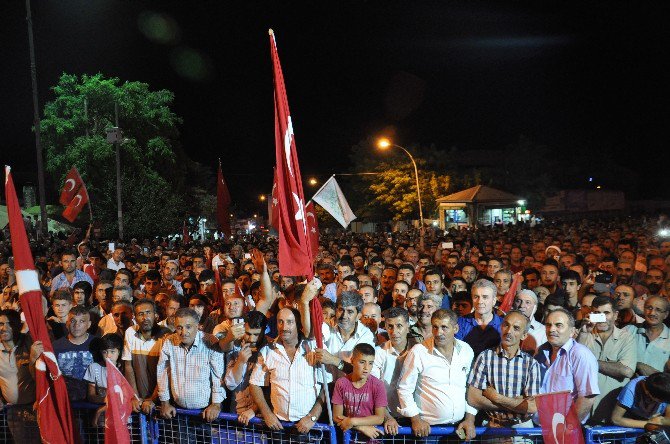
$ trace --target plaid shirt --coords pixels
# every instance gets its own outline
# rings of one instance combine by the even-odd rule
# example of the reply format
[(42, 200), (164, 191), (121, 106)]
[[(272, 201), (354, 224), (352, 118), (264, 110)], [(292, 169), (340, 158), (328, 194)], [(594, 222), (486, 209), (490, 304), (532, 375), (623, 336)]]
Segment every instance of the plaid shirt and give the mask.
[[(490, 385), (501, 395), (512, 398), (520, 396), (526, 397), (535, 396), (540, 392), (541, 382), (541, 375), (539, 363), (530, 355), (520, 350), (512, 357), (508, 356), (502, 347), (498, 346), (497, 348), (484, 350), (476, 359), (468, 383), (471, 386), (484, 391)], [(498, 426), (507, 426), (526, 421), (533, 415), (516, 413), (509, 411), (500, 410), (498, 411), (486, 411), (489, 421)]]
[(157, 367), (158, 382), (158, 393), (160, 401), (167, 401), (172, 398), (177, 406), (188, 409), (201, 409), (206, 407), (210, 404), (221, 403), (225, 398), (225, 391), (221, 385), (221, 381), (224, 370), (223, 354), (218, 350), (216, 339), (211, 336), (198, 331), (192, 347), (188, 349), (182, 345), (178, 334), (172, 334), (166, 337), (163, 343)]

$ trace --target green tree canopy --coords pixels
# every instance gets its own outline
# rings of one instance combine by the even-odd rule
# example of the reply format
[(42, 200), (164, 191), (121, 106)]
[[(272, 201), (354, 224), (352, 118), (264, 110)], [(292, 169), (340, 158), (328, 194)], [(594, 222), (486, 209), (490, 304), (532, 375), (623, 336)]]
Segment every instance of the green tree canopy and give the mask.
[(106, 129), (115, 126), (115, 103), (118, 104), (118, 117), (124, 140), (120, 145), (122, 172), (122, 194), (124, 217), (124, 230), (127, 237), (139, 237), (161, 235), (177, 231), (187, 210), (184, 205), (189, 186), (186, 182), (186, 171), (195, 164), (185, 156), (178, 142), (180, 118), (170, 110), (175, 96), (168, 90), (151, 91), (147, 83), (123, 81), (117, 78), (106, 78), (101, 74), (79, 76), (64, 73), (53, 90), (56, 98), (45, 105), (41, 128), (47, 170), (60, 185), (72, 165), (76, 166), (87, 186), (95, 220), (102, 221), (104, 235), (112, 236), (117, 233), (116, 176), (115, 147), (106, 141)]

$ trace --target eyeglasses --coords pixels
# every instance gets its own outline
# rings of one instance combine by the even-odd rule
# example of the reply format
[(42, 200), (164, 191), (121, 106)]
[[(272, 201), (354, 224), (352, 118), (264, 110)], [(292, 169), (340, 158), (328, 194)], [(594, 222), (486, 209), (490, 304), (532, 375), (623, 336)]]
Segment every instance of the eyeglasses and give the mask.
[(650, 306), (645, 306), (644, 309), (646, 311), (660, 313), (665, 313), (669, 310), (662, 310), (661, 308)]

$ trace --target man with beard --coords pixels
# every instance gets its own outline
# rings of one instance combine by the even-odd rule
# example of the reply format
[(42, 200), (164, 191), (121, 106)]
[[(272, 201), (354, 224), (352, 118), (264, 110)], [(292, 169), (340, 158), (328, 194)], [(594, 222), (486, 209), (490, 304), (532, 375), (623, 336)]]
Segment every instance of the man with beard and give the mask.
[(409, 326), (413, 325), (417, 322), (418, 310), (418, 300), (422, 293), (419, 289), (411, 289), (407, 294), (405, 301), (405, 307), (408, 313), (409, 317)]
[(397, 384), (405, 357), (410, 348), (408, 340), (409, 322), (408, 312), (404, 309), (399, 307), (393, 307), (386, 312), (385, 326), (390, 339), (382, 345), (376, 347), (375, 358), (371, 374), (385, 383), (388, 404), (384, 424), (384, 429), (387, 434), (396, 435), (399, 427), (396, 418), (400, 416), (397, 410), (399, 406)]
[(616, 311), (613, 307), (611, 298), (604, 296), (598, 296), (592, 302), (592, 314), (604, 314), (606, 321), (595, 323), (583, 323), (577, 341), (589, 348), (598, 360), (598, 386), (601, 393), (595, 398), (592, 410), (590, 423), (594, 425), (609, 423), (611, 413), (616, 405), (619, 392), (628, 382), (634, 373), (637, 362), (637, 355), (635, 341), (629, 331), (620, 329), (615, 326)]
[(418, 437), (430, 436), (432, 425), (443, 424), (451, 424), (465, 433), (466, 440), (471, 440), (475, 437), (474, 416), (477, 411), (466, 402), (467, 375), (474, 358), (473, 351), (468, 344), (455, 338), (458, 329), (457, 316), (452, 310), (441, 309), (433, 313), (431, 322), (432, 328), (432, 336), (421, 343), (413, 346), (406, 356), (398, 383), (399, 412), (405, 417), (410, 418), (413, 434)]
[(539, 394), (541, 379), (540, 367), (533, 357), (521, 350), (520, 345), (528, 333), (529, 320), (521, 311), (511, 310), (503, 319), (501, 330), (501, 343), (497, 348), (484, 350), (476, 359), (469, 377), (467, 395), (468, 404), (486, 413), (487, 418), (486, 427), (505, 427), (520, 428), (533, 427), (531, 417), (537, 410), (534, 399), (535, 395)]
[(93, 281), (89, 275), (81, 271), (76, 268), (76, 255), (74, 252), (66, 251), (61, 254), (60, 264), (63, 271), (52, 279), (50, 295), (54, 294), (56, 290), (63, 288), (72, 288), (78, 281), (86, 281), (92, 286), (94, 285)]
[(477, 270), (475, 266), (470, 264), (465, 264), (462, 269), (461, 276), (465, 281), (468, 286), (469, 286), (473, 283), (474, 283), (477, 277)]
[(623, 328), (627, 325), (634, 325), (642, 323), (645, 320), (639, 316), (634, 312), (633, 307), (635, 295), (635, 289), (630, 285), (617, 285), (614, 291), (614, 298), (615, 308), (618, 312), (616, 323), (617, 327)]
[(649, 295), (655, 296), (660, 294), (665, 277), (665, 273), (657, 268), (650, 268), (647, 272), (645, 278), (645, 285), (649, 291)]
[(324, 322), (322, 327), (324, 349), (317, 349), (315, 354), (317, 361), (325, 364), (329, 374), (329, 380), (335, 381), (344, 375), (344, 363), (350, 363), (353, 347), (359, 343), (367, 343), (374, 347), (375, 345), (374, 335), (360, 320), (362, 316), (363, 302), (361, 296), (356, 292), (343, 291), (338, 298), (336, 306), (336, 325), (332, 326)]
[(121, 358), (124, 363), (125, 376), (138, 397), (132, 400), (133, 404), (133, 410), (137, 412), (141, 411), (148, 415), (156, 405), (157, 399), (157, 378), (156, 369), (162, 344), (160, 340), (164, 335), (171, 333), (169, 329), (156, 324), (156, 304), (149, 299), (141, 299), (134, 304), (134, 313), (137, 324), (125, 330), (124, 347)]
[(392, 296), (393, 287), (397, 280), (398, 270), (395, 266), (390, 265), (385, 267), (381, 274), (380, 285), (380, 289), (378, 293), (378, 298), (377, 302), (383, 311), (389, 308), (393, 305), (393, 294)]
[(637, 357), (636, 373), (643, 376), (647, 376), (657, 372), (661, 372), (665, 370), (670, 370), (670, 329), (664, 323), (668, 315), (670, 308), (670, 303), (664, 297), (658, 296), (651, 296), (645, 301), (644, 310), (645, 315), (643, 324), (626, 326), (627, 330), (632, 333), (636, 341)]

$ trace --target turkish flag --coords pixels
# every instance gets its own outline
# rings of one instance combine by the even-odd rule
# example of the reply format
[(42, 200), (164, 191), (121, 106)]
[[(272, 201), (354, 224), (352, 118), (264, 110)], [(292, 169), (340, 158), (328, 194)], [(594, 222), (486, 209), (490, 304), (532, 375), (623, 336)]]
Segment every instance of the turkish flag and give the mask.
[(308, 231), (308, 234), (312, 256), (313, 260), (318, 253), (319, 241), (319, 234), (320, 236), (316, 215), (314, 203), (310, 201), (305, 208)]
[(516, 293), (520, 284), (523, 279), (521, 273), (517, 273), (513, 275), (513, 280), (501, 303), (499, 309), (503, 312), (507, 313), (512, 307)]
[(80, 188), (84, 185), (83, 181), (77, 169), (73, 166), (71, 170), (67, 174), (65, 182), (62, 189), (59, 201), (62, 205), (66, 206), (70, 204), (70, 203), (78, 192)]
[(132, 400), (135, 396), (134, 391), (128, 382), (116, 367), (114, 363), (107, 359), (106, 367), (107, 371), (107, 382), (106, 401), (107, 409), (105, 415), (105, 444), (112, 444), (117, 443), (122, 444), (126, 444), (130, 443), (130, 435), (127, 426), (128, 419), (132, 412)]
[(44, 351), (37, 361), (35, 374), (38, 423), (42, 441), (54, 444), (67, 444), (80, 441), (75, 438), (69, 399), (64, 379), (58, 366), (42, 310), (42, 293), (26, 233), (11, 174), (11, 167), (6, 166), (5, 190), (12, 248), (15, 262), (15, 274), (19, 291), (21, 307), (33, 341), (42, 341)]
[(84, 207), (89, 200), (89, 198), (86, 187), (82, 185), (72, 199), (63, 212), (62, 216), (70, 222), (74, 222), (77, 217)]
[(542, 394), (535, 397), (537, 407), (544, 441), (545, 444), (584, 444), (584, 439), (581, 425), (572, 401), (572, 394), (569, 392), (559, 392), (555, 393)]
[(270, 37), (271, 55), (273, 66), (274, 88), (275, 123), (276, 172), (277, 184), (276, 191), (278, 215), (279, 251), (279, 265), (281, 274), (287, 276), (307, 276), (310, 280), (313, 275), (312, 256), (305, 211), (305, 202), (293, 128), (282, 71), (277, 49), (274, 33), (270, 30)]
[(231, 237), (231, 231), (229, 211), (229, 207), (231, 202), (231, 198), (227, 186), (223, 177), (220, 160), (219, 162), (217, 181), (217, 221), (219, 228), (227, 237)]

